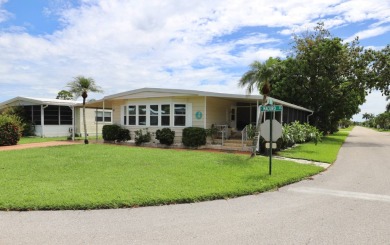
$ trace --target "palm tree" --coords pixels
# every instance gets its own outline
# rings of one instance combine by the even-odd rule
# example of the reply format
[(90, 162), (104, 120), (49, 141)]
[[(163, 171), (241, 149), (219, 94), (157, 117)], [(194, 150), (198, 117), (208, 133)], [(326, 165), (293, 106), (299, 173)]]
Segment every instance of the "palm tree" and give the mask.
[(74, 97), (77, 98), (81, 96), (83, 99), (83, 116), (84, 132), (85, 136), (84, 143), (87, 144), (89, 143), (87, 137), (86, 121), (85, 110), (85, 103), (86, 99), (88, 96), (88, 92), (96, 92), (100, 93), (103, 92), (100, 87), (96, 85), (94, 80), (92, 78), (88, 78), (81, 76), (77, 76), (73, 81), (68, 83), (67, 86), (72, 94), (74, 94)]
[(272, 78), (276, 65), (281, 60), (270, 57), (268, 60), (263, 63), (258, 61), (254, 61), (250, 66), (250, 70), (245, 73), (241, 78), (239, 82), (239, 87), (245, 87), (247, 88), (246, 92), (249, 94), (253, 92), (256, 88), (264, 96), (263, 103), (264, 105), (266, 99), (270, 92), (270, 81)]

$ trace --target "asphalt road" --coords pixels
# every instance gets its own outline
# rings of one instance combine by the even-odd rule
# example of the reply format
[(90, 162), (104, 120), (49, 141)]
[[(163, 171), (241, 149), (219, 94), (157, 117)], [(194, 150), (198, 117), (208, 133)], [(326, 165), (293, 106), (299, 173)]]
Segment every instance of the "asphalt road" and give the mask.
[(390, 244), (390, 134), (377, 132), (356, 126), (341, 149), (337, 161), (326, 171), (309, 180), (287, 186), (277, 191), (233, 199), (189, 204), (129, 209), (80, 211), (0, 212), (0, 244), (212, 244)]

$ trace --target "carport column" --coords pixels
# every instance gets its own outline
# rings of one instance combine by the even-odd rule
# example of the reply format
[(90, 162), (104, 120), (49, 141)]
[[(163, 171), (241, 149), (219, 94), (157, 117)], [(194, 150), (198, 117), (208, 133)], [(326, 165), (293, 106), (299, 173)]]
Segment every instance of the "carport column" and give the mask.
[(72, 141), (76, 140), (75, 139), (75, 113), (74, 106), (71, 107), (72, 113)]
[(41, 105), (41, 137), (44, 138), (44, 130), (45, 132), (44, 127), (45, 124), (44, 123), (44, 109), (48, 107), (48, 105)]

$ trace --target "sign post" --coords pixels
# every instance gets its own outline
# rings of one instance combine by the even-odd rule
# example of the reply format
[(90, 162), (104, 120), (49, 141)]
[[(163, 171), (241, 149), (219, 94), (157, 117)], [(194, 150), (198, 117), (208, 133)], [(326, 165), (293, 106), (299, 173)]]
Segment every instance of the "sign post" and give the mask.
[[(274, 115), (275, 111), (282, 111), (283, 107), (282, 105), (266, 105), (260, 107), (260, 110), (264, 112), (270, 112), (271, 114), (271, 118), (270, 120), (266, 120), (261, 126), (261, 130), (263, 138), (270, 143), (270, 147), (268, 148), (269, 158), (269, 175), (273, 174), (272, 173), (272, 153), (274, 138), (277, 139), (281, 137), (282, 133), (282, 126), (278, 121), (274, 120)], [(274, 130), (274, 126), (276, 127)]]

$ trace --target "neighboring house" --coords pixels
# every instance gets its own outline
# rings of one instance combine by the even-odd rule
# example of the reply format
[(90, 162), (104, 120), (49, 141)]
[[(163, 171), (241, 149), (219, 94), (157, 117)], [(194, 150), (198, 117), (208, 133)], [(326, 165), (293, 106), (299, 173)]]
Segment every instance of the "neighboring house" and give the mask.
[[(35, 126), (35, 135), (43, 137), (71, 136), (73, 131), (77, 134), (83, 133), (83, 121), (82, 117), (83, 115), (81, 102), (69, 100), (50, 99), (25, 97), (16, 97), (1, 103), (0, 104), (0, 110), (9, 107), (19, 106), (23, 107), (27, 117)], [(103, 115), (103, 110), (91, 109), (86, 109), (86, 113), (87, 131), (90, 136), (95, 136), (97, 131), (101, 135), (103, 125), (112, 123), (112, 110), (105, 110)]]
[[(249, 124), (256, 124), (259, 104), (260, 106), (262, 102), (263, 96), (259, 95), (245, 95), (207, 92), (191, 90), (148, 88), (143, 88), (107, 96), (100, 100), (87, 103), (86, 107), (106, 109), (111, 108), (113, 113), (113, 123), (124, 127), (130, 129), (133, 140), (135, 130), (147, 128), (152, 133), (159, 129), (168, 127), (176, 132), (175, 142), (181, 142), (182, 130), (186, 127), (199, 127), (207, 129), (213, 125), (228, 128), (230, 132), (239, 132)], [(280, 100), (274, 99), (275, 104), (283, 105), (283, 113), (279, 112), (275, 112), (275, 118), (284, 123), (288, 123), (294, 121), (306, 122), (313, 111)]]

